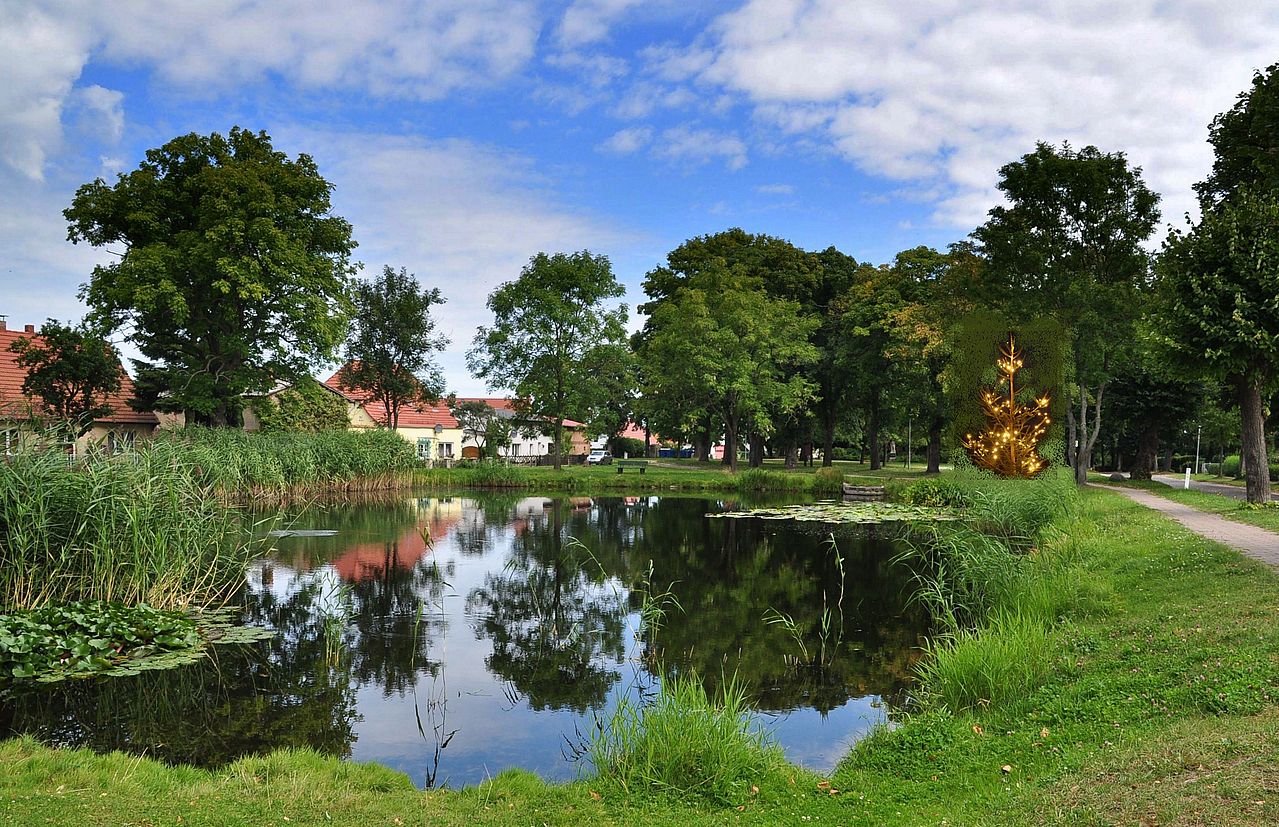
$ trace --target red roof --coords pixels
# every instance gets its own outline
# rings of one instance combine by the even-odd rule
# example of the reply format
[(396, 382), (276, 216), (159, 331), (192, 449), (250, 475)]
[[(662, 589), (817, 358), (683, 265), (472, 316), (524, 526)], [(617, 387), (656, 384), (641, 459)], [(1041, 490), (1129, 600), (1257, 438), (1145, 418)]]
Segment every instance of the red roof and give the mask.
[[(8, 351), (11, 344), (23, 338), (41, 341), (41, 337), (35, 332), (0, 329), (0, 415), (9, 419), (26, 419), (28, 402), (40, 406), (22, 394), (22, 385), (27, 372), (16, 362), (17, 354)], [(110, 424), (140, 424), (157, 425), (159, 420), (153, 412), (138, 412), (129, 407), (127, 400), (133, 397), (134, 389), (131, 380), (126, 373), (122, 378), (120, 391), (106, 398), (105, 403), (113, 409), (111, 415), (95, 421)]]
[[(412, 428), (431, 429), (437, 425), (451, 429), (459, 428), (458, 424), (445, 404), (432, 404), (407, 405), (401, 408), (398, 417), (398, 426), (402, 428)], [(351, 402), (360, 405), (377, 423), (386, 423), (388, 418), (386, 407), (383, 403), (373, 400), (341, 387), (338, 378), (341, 371), (337, 371), (323, 383), (330, 388), (336, 390)]]

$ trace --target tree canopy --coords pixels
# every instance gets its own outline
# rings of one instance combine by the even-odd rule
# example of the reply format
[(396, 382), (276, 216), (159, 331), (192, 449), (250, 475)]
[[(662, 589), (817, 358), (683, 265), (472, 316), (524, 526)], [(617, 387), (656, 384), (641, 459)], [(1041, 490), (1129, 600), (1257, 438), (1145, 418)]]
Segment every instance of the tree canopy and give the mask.
[(607, 307), (607, 301), (621, 297), (625, 289), (615, 280), (608, 257), (584, 251), (573, 253), (538, 254), (532, 257), (516, 280), (502, 284), (488, 297), (487, 306), (494, 315), (493, 325), (479, 327), (466, 360), (473, 374), (485, 380), (490, 390), (513, 391), (521, 415), (546, 421), (553, 426), (555, 468), (562, 465), (563, 421), (568, 418), (590, 421), (601, 404), (605, 388), (597, 369), (602, 357), (601, 348), (626, 347), (626, 305)]
[(1142, 245), (1149, 238), (1159, 220), (1158, 196), (1142, 182), (1140, 168), (1130, 167), (1124, 153), (1106, 153), (1090, 145), (1081, 150), (1039, 143), (1034, 151), (1001, 168), (999, 188), (1012, 204), (991, 209), (988, 221), (972, 233), (988, 259), (986, 296), (1015, 318), (1052, 317), (1070, 332), (1074, 397), (1067, 409), (1068, 455), (1079, 482), (1084, 483), (1101, 422), (1101, 408), (1105, 390), (1130, 345), (1132, 329), (1140, 313), (1139, 291), (1149, 283), (1149, 257)]
[(670, 296), (670, 300), (657, 303), (649, 320), (649, 331), (640, 356), (647, 365), (645, 393), (693, 417), (710, 412), (725, 426), (726, 453), (731, 469), (737, 470), (736, 447), (744, 426), (764, 436), (774, 428), (774, 415), (794, 411), (811, 399), (815, 386), (797, 369), (816, 361), (817, 351), (808, 341), (818, 322), (800, 315), (798, 303), (767, 296), (760, 278), (719, 261), (707, 265), (685, 280)]
[(238, 424), (246, 392), (264, 392), (280, 381), (294, 381), (331, 356), (345, 337), (350, 305), (347, 289), (353, 243), (349, 223), (331, 213), (330, 186), (307, 154), (292, 159), (273, 149), (269, 135), (236, 128), (227, 135), (187, 134), (149, 151), (137, 169), (120, 175), (113, 186), (99, 179), (80, 187), (65, 214), (70, 241), (120, 249), (117, 261), (97, 266), (80, 294), (108, 332), (124, 329), (144, 358), (137, 362), (138, 407), (185, 411), (188, 421), (221, 426)]
[(89, 431), (94, 421), (110, 415), (114, 411), (106, 399), (121, 390), (124, 372), (116, 349), (97, 332), (88, 328), (64, 325), (50, 318), (41, 328), (40, 338), (19, 338), (8, 349), (16, 354), (15, 361), (26, 373), (22, 385), (23, 395), (40, 401), (45, 411), (74, 439)]
[(352, 333), (344, 348), (346, 363), (339, 372), (339, 384), (347, 390), (382, 403), (387, 414), (383, 425), (392, 429), (398, 427), (399, 414), (403, 406), (438, 401), (444, 391), (444, 378), (433, 355), (448, 345), (448, 339), (435, 333), (435, 322), (430, 313), (431, 307), (445, 302), (437, 288), (425, 288), (405, 267), (397, 271), (386, 265), (379, 278), (367, 280), (356, 280), (352, 291), (355, 309)]

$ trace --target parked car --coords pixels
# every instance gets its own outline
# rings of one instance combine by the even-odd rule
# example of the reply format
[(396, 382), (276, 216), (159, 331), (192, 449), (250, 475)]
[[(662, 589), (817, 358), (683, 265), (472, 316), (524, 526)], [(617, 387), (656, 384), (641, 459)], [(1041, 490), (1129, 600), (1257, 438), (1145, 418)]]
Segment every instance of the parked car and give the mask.
[(611, 464), (611, 455), (607, 449), (599, 448), (591, 450), (586, 460), (587, 464)]

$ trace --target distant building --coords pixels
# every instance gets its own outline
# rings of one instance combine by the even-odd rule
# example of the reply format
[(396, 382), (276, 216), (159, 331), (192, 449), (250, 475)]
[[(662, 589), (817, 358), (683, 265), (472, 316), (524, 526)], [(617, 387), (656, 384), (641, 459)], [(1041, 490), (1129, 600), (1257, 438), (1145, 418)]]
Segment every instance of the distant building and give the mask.
[[(22, 386), (27, 373), (17, 362), (17, 355), (9, 351), (9, 347), (20, 339), (42, 340), (33, 325), (26, 325), (22, 331), (9, 330), (5, 321), (0, 320), (0, 447), (6, 455), (12, 454), (33, 432), (34, 420), (47, 415), (39, 401), (22, 395)], [(119, 392), (108, 397), (103, 402), (111, 408), (111, 413), (95, 421), (89, 430), (75, 441), (73, 450), (80, 453), (93, 445), (112, 452), (128, 448), (136, 439), (150, 437), (160, 423), (155, 413), (134, 411), (127, 402), (134, 396), (134, 387), (128, 375), (123, 375)]]
[[(539, 418), (531, 419), (523, 417), (518, 413), (512, 400), (503, 398), (458, 398), (457, 402), (484, 402), (511, 426), (510, 445), (499, 448), (497, 456), (514, 461), (532, 461), (550, 454), (553, 436), (546, 432), (553, 430), (553, 423)], [(564, 426), (569, 438), (568, 456), (588, 454), (591, 447), (585, 424), (566, 418)], [(468, 437), (464, 449), (472, 449), (478, 455), (478, 447)]]
[[(462, 458), (463, 434), (456, 420), (443, 402), (433, 404), (404, 405), (399, 412), (396, 433), (414, 446), (419, 458), (425, 461), (449, 464)], [(323, 382), (325, 386), (338, 393), (348, 402), (349, 429), (358, 430), (386, 427), (388, 416), (385, 404), (342, 388), (338, 382), (339, 370)]]

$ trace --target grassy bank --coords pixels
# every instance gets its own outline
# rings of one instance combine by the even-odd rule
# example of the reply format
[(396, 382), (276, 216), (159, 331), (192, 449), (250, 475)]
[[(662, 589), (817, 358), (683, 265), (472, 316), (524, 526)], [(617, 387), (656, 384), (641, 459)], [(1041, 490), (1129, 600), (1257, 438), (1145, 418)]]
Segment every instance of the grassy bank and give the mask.
[[(829, 779), (783, 764), (758, 766), (748, 787), (734, 788), (728, 804), (700, 796), (625, 789), (603, 777), (554, 786), (517, 771), (467, 790), (420, 792), (403, 775), (376, 766), (345, 764), (300, 751), (242, 760), (217, 771), (169, 768), (143, 758), (48, 749), (25, 739), (0, 744), (0, 823), (133, 824), (648, 824), (1085, 824), (1133, 823), (1250, 824), (1279, 822), (1273, 787), (1279, 768), (1279, 626), (1279, 594), (1271, 571), (1109, 492), (1088, 490), (1073, 514), (1057, 514), (1014, 563), (974, 551), (965, 576), (948, 578), (946, 594), (967, 612), (926, 673), (917, 711), (858, 745)], [(956, 568), (966, 562), (946, 553)]]
[(242, 582), (244, 567), (256, 550), (249, 527), (203, 479), (202, 470), (180, 453), (147, 446), (127, 456), (97, 459), (71, 467), (60, 453), (23, 452), (0, 464), (0, 608), (25, 608), (66, 601), (95, 600), (169, 608), (215, 604)]
[(822, 475), (759, 469), (744, 470), (735, 475), (716, 466), (706, 467), (689, 466), (671, 467), (651, 462), (643, 474), (630, 468), (619, 474), (616, 467), (607, 465), (565, 467), (558, 471), (548, 466), (523, 466), (488, 464), (447, 468), (420, 468), (413, 473), (413, 484), (427, 487), (507, 489), (536, 489), (540, 491), (597, 492), (606, 491), (651, 492), (672, 490), (739, 493), (756, 491), (799, 492), (827, 496), (838, 495), (840, 480), (829, 474)]

